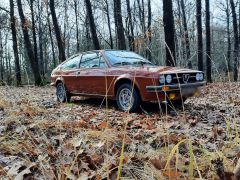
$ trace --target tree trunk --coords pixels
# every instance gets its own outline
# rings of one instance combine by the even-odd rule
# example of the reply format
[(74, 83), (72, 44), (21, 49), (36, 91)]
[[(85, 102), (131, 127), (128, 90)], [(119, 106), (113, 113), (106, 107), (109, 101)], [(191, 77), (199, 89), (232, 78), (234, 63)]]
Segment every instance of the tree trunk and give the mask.
[(152, 17), (151, 2), (151, 0), (148, 0), (148, 19), (147, 34), (148, 44), (146, 52), (146, 55), (148, 59), (149, 60), (151, 61), (152, 60), (151, 47), (152, 38), (151, 25), (152, 21), (151, 23)]
[(43, 36), (42, 23), (41, 18), (42, 20), (42, 14), (41, 16), (43, 9), (42, 1), (40, 0), (38, 0), (38, 19), (39, 17), (38, 23), (39, 21), (38, 27), (39, 31), (38, 29), (38, 35), (39, 51), (39, 63), (41, 70), (42, 71), (40, 71), (43, 78), (44, 78), (46, 72), (44, 70), (44, 65), (43, 50)]
[(80, 50), (79, 36), (79, 32), (78, 17), (78, 0), (74, 0), (74, 4), (75, 16), (76, 29), (76, 33), (77, 45), (77, 52), (81, 51)]
[(166, 59), (166, 65), (169, 66), (174, 66), (176, 65), (175, 54), (175, 44), (174, 21), (172, 4), (172, 0), (163, 0), (163, 20), (165, 37)]
[(30, 8), (31, 12), (32, 24), (32, 32), (33, 36), (34, 50), (34, 54), (36, 62), (40, 62), (38, 60), (38, 49), (37, 45), (36, 32), (35, 19), (34, 15), (35, 13), (33, 9), (33, 0), (30, 0)]
[(23, 34), (24, 38), (25, 47), (27, 52), (31, 67), (32, 72), (34, 76), (35, 81), (35, 85), (41, 85), (42, 83), (41, 77), (39, 71), (38, 63), (35, 58), (32, 46), (30, 40), (28, 32), (28, 27), (26, 26), (27, 22), (24, 15), (22, 7), (22, 3), (21, 0), (17, 0), (18, 9), (20, 18), (21, 19), (22, 27)]
[(0, 80), (0, 85), (4, 84), (4, 73), (5, 69), (4, 66), (3, 51), (3, 45), (2, 38), (3, 40), (1, 30), (0, 32), (0, 78), (1, 82)]
[(134, 30), (133, 23), (132, 14), (130, 6), (130, 1), (128, 0), (126, 0), (127, 10), (129, 23), (129, 27), (130, 31), (129, 29), (128, 34), (129, 47), (130, 51), (135, 51), (134, 40)]
[(88, 16), (90, 27), (91, 34), (93, 43), (95, 49), (98, 50), (100, 49), (100, 46), (96, 31), (96, 28), (93, 15), (92, 10), (92, 8), (90, 0), (85, 0), (86, 6), (86, 8)]
[(108, 24), (108, 27), (110, 39), (110, 46), (112, 50), (113, 48), (113, 41), (111, 29), (111, 23), (110, 19), (109, 10), (108, 0), (105, 0), (106, 8), (106, 12)]
[[(67, 6), (68, 1), (64, 1), (64, 18), (63, 33), (63, 47), (65, 51), (65, 57), (66, 55), (66, 50), (67, 52), (66, 45), (67, 37), (66, 33), (67, 34), (66, 32), (68, 27), (69, 27), (68, 16), (68, 4)], [(68, 58), (68, 55), (67, 56)]]
[(116, 28), (117, 32), (118, 48), (124, 50), (126, 49), (126, 44), (125, 40), (123, 24), (122, 20), (121, 7), (121, 0), (114, 0), (114, 15)]
[[(180, 44), (181, 45), (178, 45), (178, 43), (175, 43), (179, 46), (181, 47), (179, 48), (175, 48), (177, 49), (176, 52), (176, 57), (180, 62), (181, 65), (182, 59), (186, 59), (185, 52), (186, 52), (185, 50), (185, 46), (183, 46), (185, 42), (184, 43), (184, 39), (183, 36), (184, 38), (182, 27), (182, 21), (179, 21), (179, 25), (180, 41), (179, 40)], [(178, 19), (181, 20), (182, 18), (181, 8), (181, 4), (180, 0), (177, 0), (178, 12)], [(177, 35), (176, 36), (177, 38)]]
[(14, 4), (13, 0), (10, 0), (10, 11), (11, 27), (12, 35), (13, 47), (15, 62), (15, 72), (16, 82), (17, 86), (20, 86), (22, 84), (21, 79), (21, 72), (19, 59), (18, 46), (17, 37), (16, 26), (16, 22), (14, 14)]
[(238, 32), (237, 17), (236, 13), (234, 0), (230, 0), (230, 2), (232, 13), (233, 23), (234, 39), (234, 70), (233, 68), (234, 76), (234, 81), (237, 81), (238, 79), (238, 48), (239, 50)]
[(227, 5), (226, 11), (227, 21), (227, 42), (228, 46), (227, 51), (227, 73), (231, 72), (232, 71), (231, 64), (231, 41), (230, 26), (230, 19), (229, 4), (229, 0), (226, 0), (227, 2), (226, 1)]
[(53, 39), (52, 34), (52, 30), (50, 22), (49, 16), (47, 13), (47, 20), (49, 33), (51, 45), (53, 60), (53, 64), (55, 68), (57, 64), (56, 59), (54, 47)]
[(197, 29), (197, 43), (198, 41), (197, 50), (198, 48), (197, 52), (198, 66), (198, 70), (203, 71), (203, 47), (202, 30), (202, 12), (201, 14), (202, 8), (202, 4), (201, 0), (196, 0), (196, 13)]
[(211, 71), (212, 67), (211, 58), (211, 39), (210, 22), (210, 13), (209, 0), (205, 0), (206, 18), (206, 25), (205, 23), (206, 29), (206, 58), (207, 74), (206, 72), (207, 77), (207, 81), (211, 83), (212, 82)]
[(64, 45), (64, 41), (61, 35), (61, 31), (58, 25), (57, 17), (56, 16), (55, 7), (54, 0), (50, 0), (50, 9), (52, 17), (52, 19), (53, 23), (56, 36), (58, 46), (59, 54), (59, 59), (61, 62), (65, 61), (66, 58), (65, 53)]
[(181, 0), (182, 17), (183, 18), (184, 34), (184, 39), (186, 48), (187, 60), (189, 69), (190, 68), (192, 68), (192, 64), (190, 60), (191, 55), (190, 48), (190, 44), (188, 30), (187, 22), (186, 17), (185, 8), (185, 4), (184, 0)]

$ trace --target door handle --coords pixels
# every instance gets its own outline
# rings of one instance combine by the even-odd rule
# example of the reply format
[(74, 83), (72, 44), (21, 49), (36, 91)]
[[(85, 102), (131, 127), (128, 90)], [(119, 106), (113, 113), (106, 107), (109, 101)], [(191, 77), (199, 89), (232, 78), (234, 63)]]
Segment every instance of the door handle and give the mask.
[(79, 70), (78, 72), (74, 73), (78, 76), (81, 74)]

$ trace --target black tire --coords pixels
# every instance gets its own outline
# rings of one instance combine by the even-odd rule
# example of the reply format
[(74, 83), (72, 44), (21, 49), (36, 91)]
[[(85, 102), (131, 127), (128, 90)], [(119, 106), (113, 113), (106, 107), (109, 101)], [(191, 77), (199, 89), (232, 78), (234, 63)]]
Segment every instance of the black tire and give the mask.
[(181, 98), (183, 99), (173, 100), (170, 102), (168, 103), (171, 104), (172, 104), (176, 107), (182, 107), (187, 98), (183, 97)]
[[(139, 107), (141, 101), (140, 96), (135, 87), (134, 89), (133, 86), (129, 84), (125, 83), (127, 84), (123, 84), (118, 88), (116, 97), (117, 103), (117, 107), (118, 105), (119, 110), (127, 112), (132, 112), (136, 111)], [(124, 107), (123, 103), (124, 105), (125, 103), (123, 101), (123, 95), (124, 91), (130, 93), (130, 100), (128, 95), (128, 100), (132, 101), (134, 101)], [(132, 107), (129, 107), (130, 106)]]
[(57, 101), (61, 102), (62, 103), (66, 102), (70, 102), (71, 96), (70, 94), (66, 89), (63, 83), (61, 82), (59, 82), (56, 87), (56, 91)]

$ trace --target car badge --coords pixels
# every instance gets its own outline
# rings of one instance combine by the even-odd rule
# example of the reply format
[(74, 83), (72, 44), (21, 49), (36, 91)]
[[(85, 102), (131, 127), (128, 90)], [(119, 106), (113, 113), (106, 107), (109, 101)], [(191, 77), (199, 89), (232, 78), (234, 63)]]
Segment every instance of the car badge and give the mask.
[(183, 74), (183, 82), (186, 83), (188, 82), (189, 78), (190, 75), (188, 74)]

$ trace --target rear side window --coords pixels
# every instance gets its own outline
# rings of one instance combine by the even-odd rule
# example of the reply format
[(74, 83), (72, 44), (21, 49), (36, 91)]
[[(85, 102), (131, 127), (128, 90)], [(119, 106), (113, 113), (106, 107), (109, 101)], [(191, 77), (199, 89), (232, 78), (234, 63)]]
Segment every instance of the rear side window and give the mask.
[(77, 69), (79, 64), (80, 58), (79, 54), (78, 56), (76, 56), (69, 60), (61, 66), (62, 71), (63, 70), (66, 70)]
[(100, 68), (98, 67), (102, 68), (106, 67), (106, 64), (103, 58), (101, 57), (99, 57), (99, 53), (91, 53), (83, 55), (80, 63), (80, 68)]

